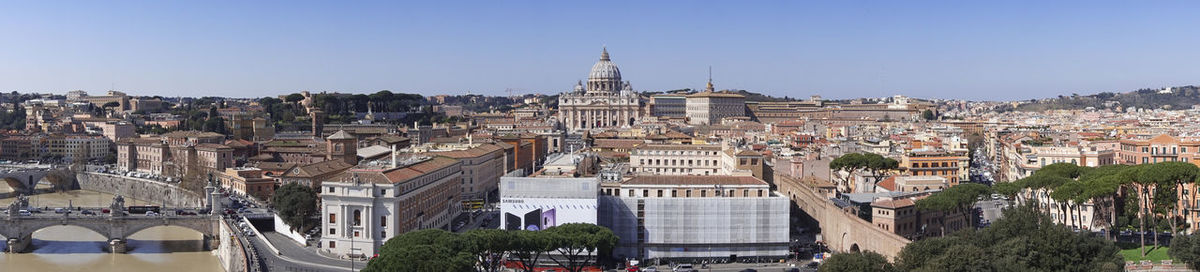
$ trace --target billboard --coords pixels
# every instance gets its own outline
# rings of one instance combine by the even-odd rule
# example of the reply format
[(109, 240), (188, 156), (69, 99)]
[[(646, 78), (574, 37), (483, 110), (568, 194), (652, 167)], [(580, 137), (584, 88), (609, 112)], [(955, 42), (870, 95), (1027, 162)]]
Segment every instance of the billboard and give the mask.
[(506, 230), (541, 230), (568, 223), (584, 223), (597, 224), (597, 199), (527, 198), (503, 198), (501, 202), (501, 227)]

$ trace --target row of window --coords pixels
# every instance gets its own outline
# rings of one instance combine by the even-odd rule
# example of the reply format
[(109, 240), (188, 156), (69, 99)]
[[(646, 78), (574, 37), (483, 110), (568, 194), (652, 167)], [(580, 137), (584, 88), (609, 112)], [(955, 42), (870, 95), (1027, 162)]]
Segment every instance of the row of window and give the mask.
[(713, 156), (717, 155), (717, 151), (709, 151), (687, 150), (638, 150), (634, 152), (634, 155), (670, 155), (707, 156)]
[[(655, 193), (655, 197), (666, 197), (665, 194), (668, 191), (662, 189), (652, 190), (646, 189), (640, 190), (641, 194), (640, 195), (636, 194), (638, 191), (634, 189), (627, 189), (627, 196), (634, 197), (651, 197), (653, 190)], [(709, 191), (712, 191), (714, 197), (733, 197), (737, 196), (737, 190), (733, 189), (727, 190), (697, 190), (700, 197), (708, 197)], [(765, 191), (761, 189), (752, 190), (748, 189), (741, 189), (741, 197), (750, 197), (755, 194), (758, 197), (764, 197)], [(613, 189), (609, 188), (604, 190), (605, 195), (622, 196), (620, 189)], [(679, 190), (675, 189), (669, 190), (670, 197), (680, 197)], [(685, 189), (682, 197), (693, 197), (693, 190), (689, 189)], [(753, 194), (752, 192), (757, 192)]]
[(926, 162), (920, 163), (913, 162), (911, 167), (913, 168), (917, 168), (940, 167), (958, 167), (958, 166), (957, 162), (939, 162), (941, 163), (936, 162), (930, 163)]
[(690, 159), (686, 160), (680, 159), (639, 159), (638, 162), (639, 165), (666, 166), (718, 166), (718, 160), (694, 160)]

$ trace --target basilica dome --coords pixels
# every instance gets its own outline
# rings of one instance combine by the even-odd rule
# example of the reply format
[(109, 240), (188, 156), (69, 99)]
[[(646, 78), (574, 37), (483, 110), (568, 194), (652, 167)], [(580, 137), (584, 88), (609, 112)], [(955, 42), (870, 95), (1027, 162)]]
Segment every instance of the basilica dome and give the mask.
[(617, 66), (610, 60), (609, 55), (606, 49), (604, 49), (601, 56), (600, 60), (594, 64), (589, 75), (588, 79), (608, 79), (620, 81), (621, 75)]

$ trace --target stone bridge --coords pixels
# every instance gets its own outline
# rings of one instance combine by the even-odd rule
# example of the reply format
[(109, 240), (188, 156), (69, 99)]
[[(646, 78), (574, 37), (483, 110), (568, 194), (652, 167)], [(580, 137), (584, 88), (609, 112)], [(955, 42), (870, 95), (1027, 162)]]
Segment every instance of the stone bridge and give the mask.
[(59, 188), (73, 187), (74, 174), (65, 168), (57, 168), (47, 165), (5, 165), (0, 168), (0, 179), (3, 179), (8, 186), (16, 192), (33, 192), (38, 182), (44, 179)]
[(52, 226), (77, 226), (90, 230), (106, 237), (108, 242), (109, 250), (113, 253), (124, 253), (126, 237), (145, 229), (162, 226), (176, 226), (195, 230), (203, 235), (206, 250), (212, 248), (214, 243), (219, 243), (219, 237), (220, 217), (213, 215), (177, 216), (173, 215), (155, 216), (121, 216), (99, 215), (81, 215), (73, 214), (56, 214), (24, 216), (9, 214), (0, 219), (0, 235), (7, 239), (7, 252), (16, 253), (25, 251), (32, 241), (32, 235), (35, 231)]
[[(222, 218), (219, 212), (215, 212), (211, 215), (175, 215), (168, 213), (160, 215), (128, 215), (125, 211), (125, 201), (123, 196), (116, 196), (107, 208), (109, 212), (96, 215), (85, 215), (81, 212), (41, 214), (42, 213), (31, 214), (26, 211), (30, 209), (28, 196), (21, 195), (8, 205), (5, 216), (0, 217), (0, 235), (6, 239), (8, 253), (17, 253), (25, 251), (30, 245), (34, 231), (53, 226), (75, 226), (87, 229), (106, 237), (110, 252), (123, 254), (126, 250), (126, 238), (130, 235), (149, 228), (161, 226), (176, 226), (195, 230), (203, 235), (205, 250), (209, 250), (220, 243), (220, 237)], [(223, 211), (220, 202), (210, 201), (212, 211)], [(206, 188), (212, 198), (218, 195), (212, 185)], [(87, 209), (93, 211), (99, 209)]]
[(894, 233), (886, 231), (859, 217), (850, 211), (845, 211), (833, 204), (830, 200), (834, 195), (834, 186), (827, 181), (817, 180), (812, 178), (800, 179), (782, 175), (776, 175), (775, 179), (779, 192), (789, 198), (800, 209), (817, 221), (821, 230), (822, 238), (830, 250), (837, 252), (872, 251), (892, 259), (898, 256), (902, 248), (911, 241)]

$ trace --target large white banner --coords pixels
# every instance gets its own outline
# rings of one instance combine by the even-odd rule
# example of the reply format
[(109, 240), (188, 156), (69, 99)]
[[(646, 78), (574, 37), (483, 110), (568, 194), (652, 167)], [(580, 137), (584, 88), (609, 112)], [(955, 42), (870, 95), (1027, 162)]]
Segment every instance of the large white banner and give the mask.
[(597, 224), (597, 199), (559, 199), (537, 198), (503, 198), (501, 202), (501, 228), (507, 230), (541, 230), (568, 223), (584, 223)]

